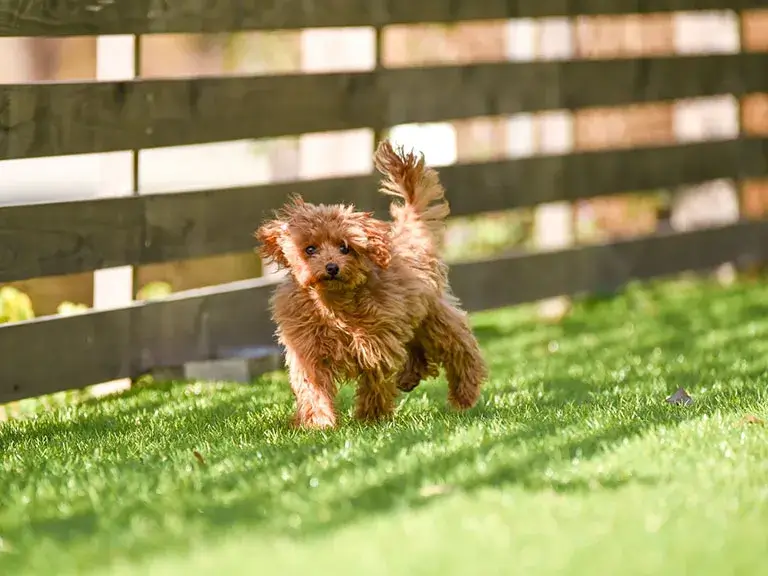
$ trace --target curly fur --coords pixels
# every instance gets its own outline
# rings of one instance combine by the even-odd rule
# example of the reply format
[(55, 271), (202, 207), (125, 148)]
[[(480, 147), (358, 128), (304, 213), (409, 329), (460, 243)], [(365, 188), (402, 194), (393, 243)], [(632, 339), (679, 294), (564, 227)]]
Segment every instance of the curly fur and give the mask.
[[(256, 232), (262, 258), (273, 260), (290, 271), (271, 298), (272, 315), (277, 325), (277, 339), (284, 346), (292, 391), (296, 401), (295, 425), (318, 428), (333, 427), (337, 421), (334, 403), (338, 383), (346, 379), (357, 379), (356, 417), (372, 422), (393, 414), (397, 392), (413, 390), (425, 378), (437, 375), (440, 365), (445, 368), (449, 388), (448, 401), (457, 409), (467, 409), (475, 405), (488, 372), (465, 314), (449, 290), (446, 266), (438, 254), (449, 209), (436, 171), (425, 166), (424, 158), (392, 147), (389, 141), (382, 142), (375, 153), (375, 167), (384, 175), (380, 190), (400, 200), (391, 205), (392, 222), (386, 222), (346, 205), (312, 205), (295, 196)], [(332, 276), (327, 269), (327, 264), (338, 266), (338, 273)]]

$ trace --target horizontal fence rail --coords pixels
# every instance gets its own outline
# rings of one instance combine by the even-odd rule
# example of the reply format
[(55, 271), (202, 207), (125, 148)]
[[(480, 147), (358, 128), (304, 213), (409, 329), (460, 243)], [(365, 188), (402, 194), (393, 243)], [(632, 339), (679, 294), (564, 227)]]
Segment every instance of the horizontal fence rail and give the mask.
[(537, 111), (619, 105), (728, 94), (739, 96), (768, 90), (768, 53), (744, 53), (729, 55), (685, 56), (611, 60), (581, 60), (558, 62), (499, 63), (322, 74), (107, 82), (0, 85), (0, 160), (152, 148), (364, 128), (380, 130), (399, 124), (443, 121)]
[(207, 289), (179, 292), (162, 301), (137, 304), (124, 308), (102, 311), (92, 311), (68, 317), (49, 317), (29, 322), (0, 326), (0, 344), (5, 358), (13, 359), (0, 368), (0, 402), (76, 388), (120, 378), (140, 375), (157, 366), (178, 366), (188, 361), (216, 358), (228, 347), (252, 346), (261, 343), (272, 345), (273, 328), (268, 314), (267, 303), (273, 284), (263, 278), (251, 281), (238, 282)]
[[(271, 345), (273, 326), (268, 316), (267, 302), (275, 281), (258, 279), (176, 294), (163, 301), (137, 304), (121, 309), (93, 312), (61, 318), (46, 318), (0, 327), (0, 349), (10, 361), (0, 363), (0, 402), (59, 391), (124, 377), (134, 377), (156, 367), (180, 365), (185, 362), (217, 358), (223, 349)], [(740, 223), (723, 227), (676, 234), (663, 233), (626, 241), (557, 251), (518, 255), (477, 262), (454, 264), (450, 269), (450, 279), (455, 293), (470, 311), (520, 303), (563, 294), (575, 294), (615, 289), (635, 278), (645, 279), (679, 272), (709, 269), (729, 261), (768, 258), (768, 221)]]
[(451, 282), (454, 290), (468, 309), (474, 311), (533, 301), (561, 295), (572, 295), (616, 290), (633, 279), (648, 279), (689, 271), (706, 271), (727, 262), (750, 263), (768, 258), (768, 221), (748, 221), (726, 226), (679, 233), (659, 233), (639, 238), (610, 243), (467, 263), (451, 266)]
[[(290, 193), (297, 193), (314, 203), (353, 203), (360, 209), (373, 211), (386, 218), (390, 198), (376, 192), (377, 178), (372, 175), (216, 190), (0, 207), (0, 282), (88, 271), (112, 266), (149, 264), (251, 250), (255, 244), (252, 233), (264, 218), (284, 203)], [(616, 193), (669, 188), (724, 178), (750, 178), (768, 175), (768, 139), (748, 138), (739, 140), (706, 142), (658, 147), (588, 152), (446, 166), (439, 169), (454, 216), (532, 206), (546, 202), (582, 199)]]
[(218, 32), (245, 30), (297, 29), (313, 27), (383, 26), (391, 24), (443, 23), (489, 19), (536, 18), (552, 16), (607, 15), (702, 10), (741, 10), (765, 8), (764, 0), (480, 0), (473, 1), (435, 0), (264, 0), (249, 2), (242, 0), (114, 0), (107, 2), (92, 0), (70, 0), (55, 2), (48, 0), (0, 0), (0, 36), (42, 36)]

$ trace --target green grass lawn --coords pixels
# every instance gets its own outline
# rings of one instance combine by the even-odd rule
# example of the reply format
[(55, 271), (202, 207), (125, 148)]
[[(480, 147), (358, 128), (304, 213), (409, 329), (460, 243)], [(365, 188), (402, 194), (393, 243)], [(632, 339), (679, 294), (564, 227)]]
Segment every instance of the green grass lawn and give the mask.
[[(473, 320), (493, 372), (481, 405), (466, 415), (451, 414), (445, 407), (445, 383), (429, 382), (403, 398), (394, 422), (364, 429), (350, 420), (351, 388), (340, 399), (346, 416), (337, 432), (298, 433), (286, 427), (293, 403), (283, 375), (270, 375), (252, 385), (179, 383), (137, 389), (120, 396), (40, 412), (37, 416), (0, 424), (0, 574), (14, 576), (80, 574), (194, 575), (199, 574), (469, 575), (552, 574), (602, 575), (761, 574), (768, 565), (768, 426), (742, 421), (745, 415), (768, 419), (768, 283), (738, 284), (727, 289), (708, 283), (675, 282), (630, 289), (615, 299), (577, 305), (572, 315), (556, 326), (535, 322), (528, 307), (478, 314)], [(663, 399), (681, 385), (696, 399), (692, 406), (671, 406)]]

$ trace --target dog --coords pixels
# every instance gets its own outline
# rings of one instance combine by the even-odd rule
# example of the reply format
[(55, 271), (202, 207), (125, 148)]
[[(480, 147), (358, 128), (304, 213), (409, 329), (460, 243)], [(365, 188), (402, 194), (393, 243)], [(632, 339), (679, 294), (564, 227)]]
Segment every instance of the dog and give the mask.
[(309, 428), (333, 428), (337, 420), (334, 402), (338, 385), (345, 380), (357, 380), (355, 417), (364, 422), (375, 422), (393, 416), (398, 391), (409, 392), (444, 367), (448, 383), (448, 401), (456, 409), (465, 410), (475, 406), (489, 373), (465, 313), (450, 290), (446, 265), (440, 257), (446, 218), (451, 212), (436, 170), (426, 166), (423, 155), (394, 148), (389, 140), (381, 141), (374, 155), (374, 166), (383, 176), (379, 191), (395, 198), (390, 207), (392, 222), (375, 219), (372, 213), (356, 211), (352, 205), (314, 205), (295, 195), (255, 232), (261, 257), (289, 271), (269, 299), (278, 341), (282, 345), (296, 407), (293, 425)]

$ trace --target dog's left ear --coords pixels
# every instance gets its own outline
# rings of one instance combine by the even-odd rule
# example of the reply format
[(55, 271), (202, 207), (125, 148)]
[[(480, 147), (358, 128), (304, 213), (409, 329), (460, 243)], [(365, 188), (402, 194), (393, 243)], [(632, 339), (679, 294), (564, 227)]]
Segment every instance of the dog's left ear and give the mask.
[(265, 223), (253, 234), (262, 245), (257, 249), (262, 259), (275, 261), (280, 267), (288, 267), (289, 265), (282, 248), (281, 244), (281, 240), (285, 232), (286, 224), (279, 219), (275, 219)]
[(391, 261), (390, 242), (390, 225), (386, 222), (376, 219), (369, 213), (365, 213), (362, 217), (361, 225), (367, 239), (365, 252), (369, 259), (377, 266), (382, 269), (387, 269)]

